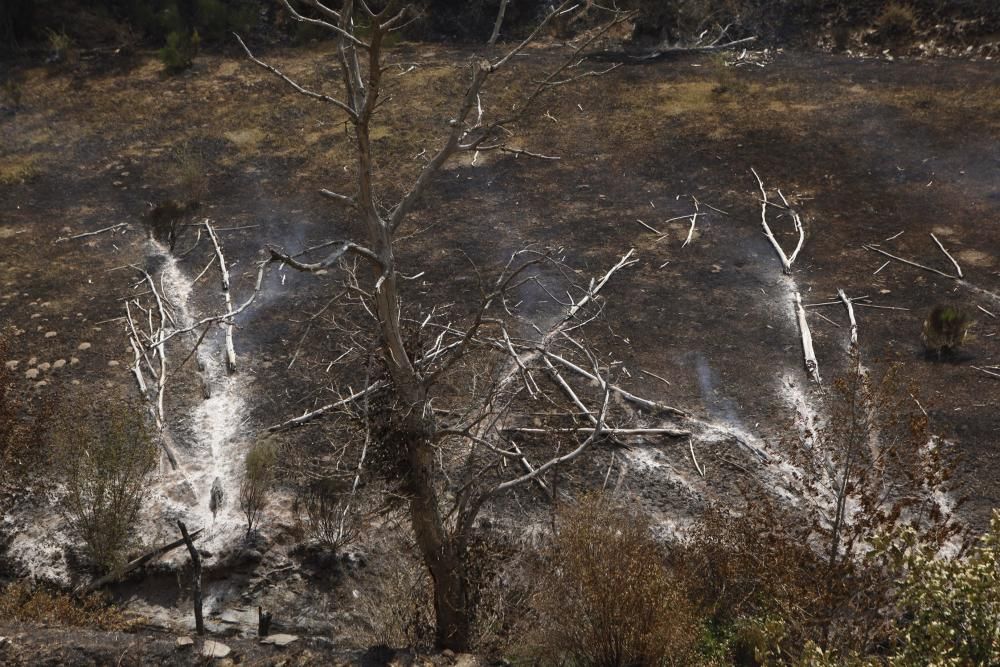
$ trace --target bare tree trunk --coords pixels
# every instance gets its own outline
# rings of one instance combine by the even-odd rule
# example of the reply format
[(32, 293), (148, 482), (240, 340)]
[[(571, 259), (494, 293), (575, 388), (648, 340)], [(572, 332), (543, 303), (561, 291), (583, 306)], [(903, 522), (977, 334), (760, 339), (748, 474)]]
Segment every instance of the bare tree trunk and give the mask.
[(432, 580), (436, 621), (436, 644), (438, 648), (461, 652), (467, 650), (470, 639), (470, 617), (468, 605), (466, 572), (460, 549), (461, 541), (460, 536), (449, 534), (442, 518), (434, 481), (434, 459), (430, 438), (412, 443), (409, 456), (410, 469), (409, 473), (410, 509), (411, 521), (418, 547), (431, 575)]

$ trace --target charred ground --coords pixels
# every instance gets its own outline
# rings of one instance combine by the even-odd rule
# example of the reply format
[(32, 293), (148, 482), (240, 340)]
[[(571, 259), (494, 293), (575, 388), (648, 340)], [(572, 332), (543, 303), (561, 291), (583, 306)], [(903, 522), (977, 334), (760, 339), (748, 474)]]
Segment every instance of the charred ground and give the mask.
[[(690, 57), (618, 69), (544, 102), (522, 129), (524, 147), (560, 161), (505, 157), (462, 162), (445, 171), (415, 216), (413, 235), (400, 250), (404, 272), (427, 274), (407, 286), (415, 317), (438, 303), (453, 301), (456, 318), (472, 308), (479, 291), (470, 261), (487, 277), (524, 245), (564, 247), (568, 263), (587, 277), (601, 273), (632, 246), (642, 261), (607, 285), (605, 314), (589, 336), (594, 347), (629, 369), (617, 379), (631, 389), (757, 435), (778, 453), (794, 438), (803, 405), (822, 413), (823, 393), (807, 384), (786, 279), (760, 228), (758, 193), (750, 168), (798, 203), (808, 235), (791, 277), (808, 302), (830, 301), (838, 288), (900, 310), (858, 308), (861, 348), (867, 364), (900, 363), (933, 425), (962, 457), (960, 472), (970, 496), (964, 515), (977, 527), (985, 524), (1000, 495), (1000, 462), (993, 451), (1000, 423), (996, 408), (1000, 380), (971, 368), (1000, 363), (1000, 322), (976, 307), (1000, 316), (1000, 193), (1000, 79), (994, 62), (872, 60), (779, 51), (766, 66), (726, 67), (718, 58)], [(237, 296), (249, 290), (257, 251), (269, 242), (290, 249), (353, 232), (348, 215), (315, 193), (348, 182), (349, 140), (341, 123), (236, 57), (204, 56), (183, 77), (163, 78), (158, 62), (140, 56), (73, 72), (41, 67), (24, 68), (22, 108), (0, 120), (0, 244), (0, 316), (12, 336), (7, 358), (30, 395), (60, 397), (78, 384), (95, 402), (131, 386), (130, 355), (118, 316), (135, 280), (123, 266), (141, 259), (149, 203), (189, 195), (185, 172), (202, 173), (200, 214), (214, 219), (231, 259)], [(289, 272), (270, 275), (264, 297), (242, 320), (236, 338), (256, 404), (249, 428), (260, 428), (324, 402), (332, 394), (317, 378), (348, 346), (331, 331), (306, 332), (305, 318), (328, 300), (320, 281)], [(471, 50), (404, 44), (394, 49), (396, 100), (379, 119), (386, 132), (376, 142), (390, 192), (416, 172), (448, 120), (450, 98), (462, 91)], [(666, 523), (683, 523), (688, 513), (754, 476), (759, 463), (725, 440), (699, 455), (709, 468), (705, 478), (695, 475), (683, 441), (648, 441), (615, 475)], [(955, 364), (925, 360), (920, 339), (922, 320), (938, 302), (959, 303), (977, 314), (975, 337)], [(823, 376), (831, 377), (847, 369), (845, 312), (837, 306), (809, 313)], [(303, 80), (322, 85), (332, 50), (323, 48), (272, 51), (267, 58)], [(968, 281), (991, 294), (972, 291), (942, 277), (894, 262), (861, 247), (870, 244), (943, 270), (951, 268), (928, 235), (933, 231), (962, 265)], [(584, 487), (600, 483), (613, 460), (604, 449), (566, 473), (564, 479)], [(509, 76), (530, 76), (553, 58), (543, 48), (521, 59)], [(692, 212), (691, 195), (725, 212), (704, 211), (686, 248), (689, 220), (663, 221)], [(211, 257), (204, 243), (182, 261), (186, 271), (195, 276)], [(128, 233), (54, 241), (121, 222), (130, 223)], [(785, 246), (794, 244), (790, 222), (772, 223)], [(499, 85), (483, 103), (501, 105), (513, 90)], [(320, 447), (316, 432), (303, 431), (294, 437)], [(668, 233), (659, 239), (636, 219)], [(545, 294), (526, 293), (544, 309)]]

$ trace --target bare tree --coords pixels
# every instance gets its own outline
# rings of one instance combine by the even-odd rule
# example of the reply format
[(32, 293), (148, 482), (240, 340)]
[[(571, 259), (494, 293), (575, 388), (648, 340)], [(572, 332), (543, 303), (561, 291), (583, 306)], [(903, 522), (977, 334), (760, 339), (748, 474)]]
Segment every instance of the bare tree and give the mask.
[[(477, 58), (470, 67), (470, 81), (447, 128), (446, 138), (396, 205), (384, 208), (375, 173), (371, 128), (379, 108), (388, 101), (384, 93), (384, 38), (408, 23), (409, 9), (400, 2), (342, 2), (333, 7), (314, 0), (302, 3), (312, 11), (308, 17), (284, 0), (282, 4), (295, 20), (325, 29), (336, 35), (342, 88), (337, 96), (314, 91), (293, 80), (276, 67), (255, 57), (241, 39), (237, 38), (251, 60), (287, 83), (295, 92), (323, 102), (345, 117), (353, 130), (355, 191), (345, 194), (322, 189), (322, 194), (348, 208), (366, 232), (365, 241), (335, 240), (296, 254), (270, 247), (268, 263), (279, 262), (303, 272), (323, 274), (340, 266), (344, 271), (347, 298), (364, 307), (375, 322), (382, 376), (346, 399), (277, 427), (294, 426), (368, 396), (372, 403), (366, 414), (370, 464), (398, 481), (406, 495), (411, 524), (420, 553), (433, 581), (437, 644), (442, 648), (465, 649), (470, 639), (469, 583), (463, 557), (477, 515), (486, 500), (525, 483), (539, 482), (551, 468), (573, 460), (606, 434), (606, 420), (613, 388), (593, 353), (569, 333), (596, 312), (597, 294), (615, 272), (635, 263), (630, 251), (615, 267), (583, 288), (573, 285), (558, 254), (527, 249), (515, 253), (497, 279), (482, 289), (481, 303), (465, 326), (442, 325), (429, 313), (418, 329), (438, 334), (428, 349), (413, 342), (402, 306), (401, 277), (396, 252), (404, 225), (441, 168), (456, 154), (498, 151), (540, 156), (508, 145), (509, 129), (545, 92), (578, 79), (607, 72), (578, 71), (581, 52), (613, 26), (627, 19), (629, 15), (612, 11), (606, 23), (575, 40), (565, 61), (528, 88), (514, 109), (489, 120), (480, 96), (486, 82), (535, 40), (552, 21), (576, 10), (570, 0), (552, 10), (526, 39), (499, 56)], [(510, 412), (519, 400), (540, 400), (543, 395), (553, 402), (561, 395), (569, 407), (553, 411), (558, 417), (570, 412), (585, 416), (584, 426), (575, 425), (556, 434), (565, 448), (535, 467), (513, 439), (524, 425)], [(498, 312), (511, 314), (508, 295), (526, 285), (547, 290), (546, 277), (568, 283), (570, 301), (563, 316), (538, 341), (511, 336)], [(588, 406), (560, 373), (554, 360), (596, 382), (596, 401)], [(369, 282), (357, 276), (358, 262), (371, 268)], [(458, 477), (448, 480), (445, 470), (461, 460)], [(305, 255), (323, 249), (329, 254), (315, 261)], [(568, 350), (557, 356), (551, 350), (557, 342)], [(579, 365), (568, 360), (572, 352), (580, 359)], [(364, 23), (364, 36), (355, 28)]]

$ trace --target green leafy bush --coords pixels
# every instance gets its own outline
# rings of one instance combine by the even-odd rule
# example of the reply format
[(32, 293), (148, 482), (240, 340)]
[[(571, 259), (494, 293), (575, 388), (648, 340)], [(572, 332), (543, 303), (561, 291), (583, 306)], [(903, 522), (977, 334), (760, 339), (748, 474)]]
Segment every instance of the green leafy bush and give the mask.
[(71, 530), (84, 544), (89, 557), (101, 570), (112, 571), (123, 564), (128, 551), (136, 542), (135, 528), (148, 495), (147, 479), (157, 463), (158, 451), (146, 428), (144, 419), (138, 408), (127, 404), (107, 405), (104, 417), (91, 416), (81, 409), (67, 409), (61, 412), (52, 432), (54, 462), (65, 485), (65, 494), (60, 502), (60, 507), (68, 522)]
[(261, 513), (268, 503), (275, 478), (277, 455), (277, 447), (271, 440), (260, 440), (252, 445), (246, 456), (245, 461), (243, 478), (240, 485), (239, 498), (240, 507), (247, 519), (247, 536), (251, 535), (255, 526), (258, 525)]
[(166, 46), (159, 50), (159, 56), (168, 74), (177, 74), (191, 67), (200, 47), (200, 37), (197, 30), (190, 34), (175, 31), (168, 34)]
[(1000, 511), (994, 510), (990, 528), (966, 557), (959, 559), (935, 558), (933, 554), (915, 544), (907, 550), (906, 574), (902, 580), (899, 604), (904, 620), (899, 647), (889, 664), (904, 667), (929, 664), (947, 666), (1000, 664)]

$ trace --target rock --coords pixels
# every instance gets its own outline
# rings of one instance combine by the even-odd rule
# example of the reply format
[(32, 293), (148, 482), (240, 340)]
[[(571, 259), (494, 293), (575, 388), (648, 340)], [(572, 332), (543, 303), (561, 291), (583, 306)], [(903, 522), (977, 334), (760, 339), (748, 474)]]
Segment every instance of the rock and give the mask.
[(53, 369), (57, 369), (61, 368), (67, 364), (65, 363), (67, 363), (65, 359), (58, 359), (52, 363), (52, 367)]
[(47, 362), (42, 362), (44, 363), (39, 364), (37, 368), (41, 371), (45, 372), (49, 370), (51, 368), (51, 364)]
[(37, 357), (33, 356), (28, 360), (28, 366), (33, 366), (37, 364)]
[(211, 658), (225, 658), (230, 654), (231, 650), (227, 645), (211, 640), (206, 640), (203, 645), (201, 651), (201, 655)]
[(12, 371), (16, 369), (20, 362), (19, 360), (11, 360), (4, 363), (7, 369)]
[(235, 624), (242, 623), (244, 614), (235, 610), (225, 610), (220, 616), (220, 620), (222, 623)]
[(119, 366), (119, 362), (116, 360), (111, 360), (107, 363), (109, 367), (115, 367)]
[(39, 370), (36, 368), (29, 368), (25, 373), (25, 377), (28, 379), (33, 379), (37, 378), (39, 374)]
[(91, 348), (91, 343), (87, 342), (83, 342), (79, 344), (77, 349), (82, 351), (83, 350), (87, 350)]
[(299, 637), (294, 635), (288, 634), (281, 633), (277, 634), (269, 635), (260, 640), (260, 644), (272, 644), (278, 647), (284, 647), (296, 641), (298, 641)]
[(56, 336), (58, 332), (54, 331), (49, 331), (44, 334), (45, 339), (46, 338), (51, 338)]
[(191, 637), (185, 636), (181, 636), (176, 638), (176, 646), (179, 648), (185, 648), (193, 645), (194, 641)]
[(79, 359), (76, 357), (71, 357), (69, 362), (71, 366), (79, 364)]

